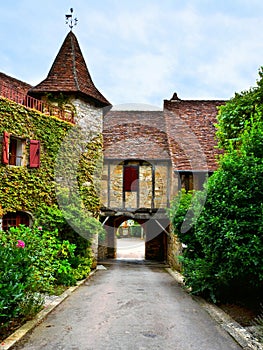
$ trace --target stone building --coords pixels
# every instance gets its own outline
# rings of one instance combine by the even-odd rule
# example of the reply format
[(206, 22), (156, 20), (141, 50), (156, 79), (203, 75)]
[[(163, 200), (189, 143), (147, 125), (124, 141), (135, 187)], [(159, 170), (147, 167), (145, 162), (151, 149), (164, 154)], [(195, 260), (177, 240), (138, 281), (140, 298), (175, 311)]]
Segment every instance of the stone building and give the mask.
[(103, 144), (104, 162), (101, 176), (100, 191), (101, 198), (100, 219), (107, 232), (105, 244), (100, 250), (101, 257), (116, 258), (116, 231), (123, 222), (129, 219), (133, 219), (143, 226), (146, 235), (145, 254), (146, 259), (172, 261), (174, 240), (169, 236), (169, 221), (166, 214), (166, 210), (173, 196), (182, 188), (188, 190), (201, 188), (204, 181), (217, 167), (216, 159), (217, 155), (214, 124), (216, 123), (217, 109), (225, 101), (180, 100), (175, 92), (170, 100), (164, 100), (163, 110), (145, 110), (133, 108), (126, 110), (116, 110), (94, 85), (79, 46), (76, 36), (70, 31), (64, 41), (45, 80), (33, 87), (1, 72), (0, 77), (0, 95), (32, 108), (40, 109), (42, 113), (57, 115), (63, 111), (64, 118), (74, 118), (73, 122), (80, 126), (85, 131), (88, 141), (92, 141), (94, 136), (103, 136)]

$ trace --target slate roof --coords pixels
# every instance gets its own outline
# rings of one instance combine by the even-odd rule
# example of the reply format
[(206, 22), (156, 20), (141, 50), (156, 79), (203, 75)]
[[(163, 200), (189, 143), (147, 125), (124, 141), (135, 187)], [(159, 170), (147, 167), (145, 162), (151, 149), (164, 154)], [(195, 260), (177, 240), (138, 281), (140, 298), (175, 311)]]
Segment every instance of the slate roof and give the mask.
[(72, 93), (81, 95), (82, 97), (90, 99), (100, 106), (109, 106), (110, 102), (98, 91), (93, 82), (89, 72), (76, 37), (71, 30), (66, 37), (58, 53), (46, 79), (29, 91), (30, 96), (36, 97), (45, 93), (52, 92)]

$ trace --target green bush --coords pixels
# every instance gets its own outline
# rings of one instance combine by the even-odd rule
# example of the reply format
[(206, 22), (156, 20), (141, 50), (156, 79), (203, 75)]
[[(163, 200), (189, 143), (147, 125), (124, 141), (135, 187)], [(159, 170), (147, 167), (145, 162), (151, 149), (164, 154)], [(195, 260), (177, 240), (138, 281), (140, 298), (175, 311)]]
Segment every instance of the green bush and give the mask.
[(75, 254), (76, 249), (76, 245), (60, 238), (58, 230), (46, 231), (39, 227), (30, 228), (22, 225), (18, 227), (11, 227), (8, 232), (0, 231), (0, 332), (12, 322), (16, 320), (25, 320), (35, 315), (41, 308), (43, 304), (43, 297), (38, 293), (55, 293), (59, 286), (67, 286), (74, 285), (78, 280), (86, 277), (90, 271), (92, 262), (89, 248), (83, 251), (83, 255)]
[(181, 241), (187, 245), (182, 257), (183, 272), (187, 286), (191, 287), (194, 294), (201, 294), (214, 300), (214, 301), (231, 297), (232, 291), (239, 292), (244, 294), (262, 290), (263, 286), (263, 224), (262, 220), (263, 208), (263, 123), (254, 123), (251, 127), (247, 128), (241, 138), (241, 146), (239, 150), (233, 150), (222, 157), (219, 168), (208, 180), (206, 191), (197, 193), (191, 204), (193, 212), (205, 195), (207, 195), (203, 211), (195, 221), (191, 230), (185, 233), (179, 230), (191, 199), (186, 200), (182, 194), (177, 213), (175, 209), (170, 213), (175, 230)]
[(21, 225), (20, 227), (11, 227), (9, 231), (2, 233), (3, 240), (15, 241), (19, 239), (23, 240), (26, 244), (28, 256), (30, 257), (33, 269), (32, 274), (31, 289), (35, 291), (48, 292), (52, 292), (55, 286), (60, 284), (71, 285), (77, 281), (73, 277), (73, 270), (69, 263), (69, 259), (74, 257), (75, 244), (71, 244), (67, 241), (61, 241), (58, 236), (58, 232), (56, 231), (51, 232), (36, 228), (32, 229)]
[[(172, 225), (173, 233), (177, 235), (181, 243), (184, 244), (184, 256), (190, 257), (194, 257), (201, 249), (200, 244), (196, 238), (194, 232), (194, 209), (192, 205), (194, 196), (199, 197), (200, 194), (198, 192), (190, 191), (186, 192), (183, 188), (178, 194), (172, 201), (168, 212), (170, 219)], [(185, 223), (187, 219), (189, 230), (183, 230), (183, 226)], [(196, 206), (199, 200), (195, 199)]]
[(217, 131), (217, 137), (219, 141), (219, 146), (226, 150), (233, 148), (238, 148), (240, 144), (242, 135), (247, 126), (252, 125), (255, 119), (262, 121), (263, 109), (263, 67), (261, 67), (259, 71), (259, 78), (255, 86), (246, 91), (242, 91), (241, 93), (235, 93), (235, 96), (224, 105), (220, 106), (219, 109)]
[(33, 259), (30, 253), (30, 249), (22, 240), (10, 239), (2, 233), (0, 233), (0, 328), (7, 326), (9, 321), (12, 319), (26, 319), (32, 316), (41, 309), (43, 302), (43, 298), (32, 291), (31, 287), (34, 283), (34, 278)]

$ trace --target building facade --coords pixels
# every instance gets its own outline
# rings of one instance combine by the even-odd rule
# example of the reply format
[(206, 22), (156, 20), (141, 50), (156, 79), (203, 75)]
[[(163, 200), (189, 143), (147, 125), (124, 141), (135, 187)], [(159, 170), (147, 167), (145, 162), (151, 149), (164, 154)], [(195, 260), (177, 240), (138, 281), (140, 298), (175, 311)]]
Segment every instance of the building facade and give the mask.
[[(85, 142), (98, 148), (89, 161), (97, 159), (93, 166), (93, 171), (81, 185), (88, 204), (91, 195), (87, 189), (93, 187), (92, 196), (100, 196), (99, 212), (100, 218), (107, 232), (106, 242), (99, 249), (101, 257), (116, 258), (116, 233), (119, 226), (128, 219), (133, 219), (143, 226), (146, 237), (145, 242), (145, 259), (169, 260), (170, 246), (169, 221), (166, 214), (166, 209), (174, 195), (183, 187), (187, 190), (201, 189), (205, 179), (217, 168), (216, 157), (218, 153), (216, 149), (215, 128), (217, 109), (225, 101), (180, 100), (175, 92), (170, 100), (164, 100), (163, 109), (159, 111), (129, 109), (116, 111), (94, 85), (75, 35), (70, 31), (64, 41), (46, 78), (35, 87), (0, 72), (0, 92), (2, 105), (11, 103), (15, 111), (8, 118), (12, 118), (23, 109), (36, 114), (35, 119), (55, 120), (62, 124), (75, 126), (80, 129)], [(0, 125), (2, 134), (2, 175), (17, 172), (20, 167), (40, 169), (45, 162), (40, 158), (46, 151), (36, 134), (30, 118), (18, 118), (17, 131), (20, 123), (24, 125), (27, 132), (22, 131), (14, 136), (12, 128), (4, 126), (6, 115), (3, 108)], [(15, 207), (9, 207), (3, 199), (1, 212), (4, 230), (10, 225), (16, 225), (20, 223), (29, 224), (30, 218), (22, 214), (35, 209), (20, 205), (17, 211)], [(12, 193), (8, 186), (8, 180), (4, 185), (2, 180), (1, 190), (17, 197), (22, 196), (14, 189)], [(96, 156), (103, 148), (103, 166)], [(57, 180), (51, 170), (50, 182)], [(56, 201), (54, 191), (52, 201)], [(48, 123), (41, 124), (44, 129)], [(68, 182), (65, 175), (63, 182)]]

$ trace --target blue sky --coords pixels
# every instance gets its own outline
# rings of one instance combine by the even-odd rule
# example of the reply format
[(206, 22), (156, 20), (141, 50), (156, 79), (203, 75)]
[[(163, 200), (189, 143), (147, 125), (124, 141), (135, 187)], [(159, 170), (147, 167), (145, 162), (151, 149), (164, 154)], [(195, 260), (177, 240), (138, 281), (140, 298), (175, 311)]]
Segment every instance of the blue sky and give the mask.
[(127, 103), (145, 103), (161, 107), (164, 99), (170, 99), (175, 91), (181, 99), (229, 99), (237, 92), (248, 89), (255, 84), (258, 77), (258, 70), (263, 64), (263, 0), (257, 0), (92, 0), (10, 0), (1, 2), (0, 61), (0, 71), (29, 83), (35, 85), (45, 78), (69, 29), (65, 22), (65, 15), (72, 6), (79, 23), (74, 30), (95, 85), (113, 105)]

